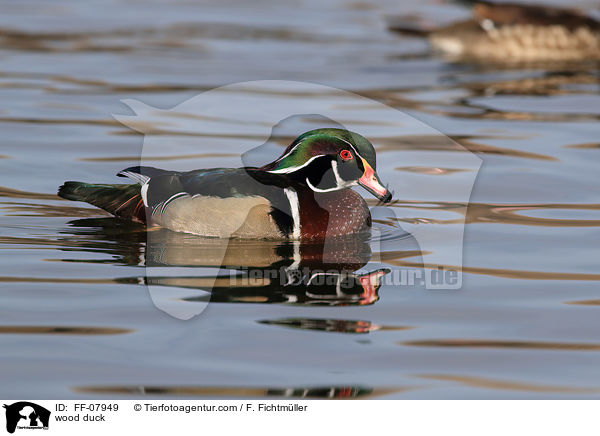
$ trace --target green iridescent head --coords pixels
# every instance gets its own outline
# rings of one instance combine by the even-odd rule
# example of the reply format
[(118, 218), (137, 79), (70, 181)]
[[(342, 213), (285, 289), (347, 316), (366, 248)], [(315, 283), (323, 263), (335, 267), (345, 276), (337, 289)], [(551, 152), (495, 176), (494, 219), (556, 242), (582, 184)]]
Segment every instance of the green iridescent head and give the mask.
[(306, 184), (315, 192), (326, 192), (338, 190), (359, 184), (381, 200), (388, 203), (391, 199), (391, 194), (381, 183), (376, 173), (376, 155), (373, 145), (364, 137), (356, 133), (341, 129), (325, 128), (306, 132), (294, 140), (286, 149), (281, 157), (262, 168), (274, 174), (286, 174)]

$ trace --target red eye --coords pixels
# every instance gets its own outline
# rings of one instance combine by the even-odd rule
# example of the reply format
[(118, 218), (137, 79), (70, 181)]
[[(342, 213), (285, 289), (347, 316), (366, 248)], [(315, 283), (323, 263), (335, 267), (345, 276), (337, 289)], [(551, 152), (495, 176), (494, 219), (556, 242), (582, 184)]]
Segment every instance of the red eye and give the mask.
[(342, 150), (340, 153), (340, 157), (344, 160), (351, 160), (353, 157), (350, 151), (348, 150)]

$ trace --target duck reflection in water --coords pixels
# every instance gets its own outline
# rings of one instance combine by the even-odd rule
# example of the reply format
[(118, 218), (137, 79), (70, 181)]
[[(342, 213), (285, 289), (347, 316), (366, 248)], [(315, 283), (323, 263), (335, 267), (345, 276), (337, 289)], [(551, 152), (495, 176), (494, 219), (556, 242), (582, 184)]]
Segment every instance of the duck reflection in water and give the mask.
[[(383, 268), (375, 269), (368, 272), (356, 272), (367, 264), (371, 257), (371, 250), (366, 237), (335, 238), (324, 243), (302, 244), (261, 241), (205, 239), (171, 232), (158, 231), (149, 233), (146, 257), (146, 263), (149, 273), (144, 282), (150, 287), (172, 287), (203, 291), (199, 294), (185, 296), (180, 299), (186, 302), (208, 302), (267, 303), (338, 306), (343, 305), (368, 305), (377, 301), (381, 280), (391, 270)], [(161, 267), (166, 265), (184, 267), (183, 273), (165, 275), (159, 274), (166, 271)], [(156, 268), (159, 275), (151, 272)]]
[(137, 395), (160, 396), (186, 396), (216, 398), (261, 398), (286, 399), (290, 398), (319, 399), (338, 399), (369, 398), (401, 392), (410, 388), (406, 387), (374, 387), (358, 385), (330, 385), (301, 387), (301, 386), (278, 387), (224, 386), (208, 386), (128, 385), (112, 386), (101, 385), (97, 386), (77, 386), (72, 389), (78, 393), (98, 395)]
[[(224, 303), (248, 303), (339, 306), (350, 305), (368, 305), (376, 302), (383, 277), (391, 271), (386, 268), (373, 268), (364, 270), (372, 256), (369, 235), (333, 238), (323, 243), (300, 243), (254, 240), (229, 240), (205, 238), (159, 229), (147, 232), (142, 226), (137, 233), (134, 228), (117, 229), (125, 224), (112, 218), (76, 220), (70, 223), (75, 228), (70, 232), (90, 239), (90, 248), (78, 237), (78, 245), (108, 253), (119, 258), (114, 262), (146, 267), (146, 276), (134, 279), (138, 283), (147, 285), (155, 306), (178, 318), (190, 318), (204, 310), (199, 303), (217, 302)], [(125, 278), (118, 281), (132, 283), (133, 279)], [(183, 307), (185, 314), (180, 315)]]

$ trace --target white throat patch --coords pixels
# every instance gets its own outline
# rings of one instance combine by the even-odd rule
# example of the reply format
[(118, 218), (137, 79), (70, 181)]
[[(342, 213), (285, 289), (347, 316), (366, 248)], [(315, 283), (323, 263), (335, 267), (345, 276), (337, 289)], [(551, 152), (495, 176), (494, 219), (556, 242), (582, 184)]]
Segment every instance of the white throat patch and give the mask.
[(358, 183), (355, 181), (347, 181), (342, 179), (339, 173), (337, 161), (333, 160), (331, 163), (331, 167), (336, 181), (336, 186), (331, 188), (324, 189), (318, 188), (313, 185), (307, 177), (306, 179), (306, 183), (313, 191), (318, 192), (330, 192), (338, 190), (356, 185)]

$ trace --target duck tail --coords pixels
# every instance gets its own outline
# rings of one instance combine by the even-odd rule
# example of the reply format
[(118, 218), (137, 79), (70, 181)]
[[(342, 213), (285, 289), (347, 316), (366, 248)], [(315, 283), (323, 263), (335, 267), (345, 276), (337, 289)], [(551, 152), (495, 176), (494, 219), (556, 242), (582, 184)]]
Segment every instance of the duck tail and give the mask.
[(406, 36), (421, 37), (428, 37), (433, 31), (433, 29), (419, 23), (415, 23), (414, 20), (406, 17), (396, 17), (394, 18), (388, 19), (387, 26), (390, 31)]
[(58, 196), (69, 200), (86, 202), (98, 207), (118, 217), (143, 223), (146, 223), (146, 213), (144, 204), (141, 193), (141, 186), (138, 184), (92, 184), (81, 182), (71, 181), (67, 181), (58, 189)]

